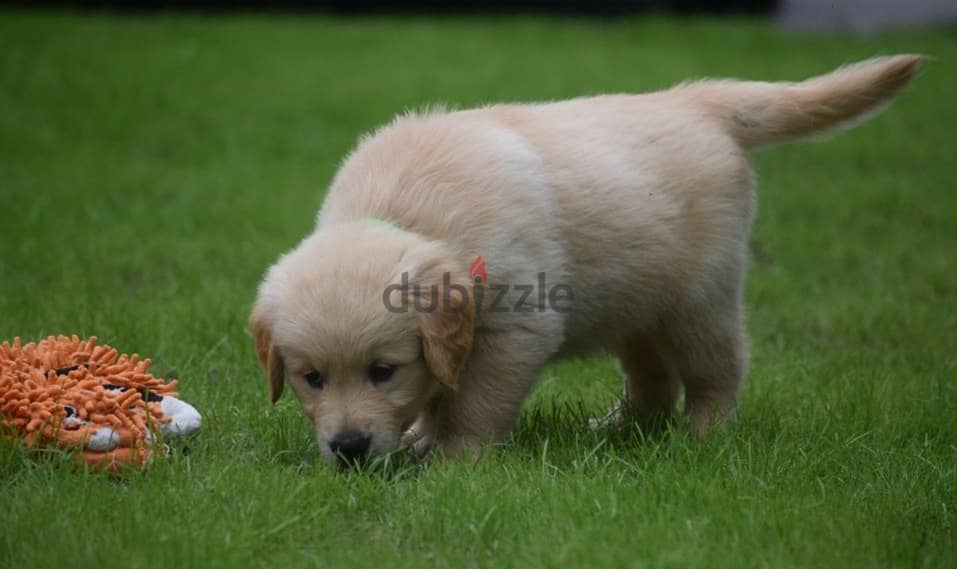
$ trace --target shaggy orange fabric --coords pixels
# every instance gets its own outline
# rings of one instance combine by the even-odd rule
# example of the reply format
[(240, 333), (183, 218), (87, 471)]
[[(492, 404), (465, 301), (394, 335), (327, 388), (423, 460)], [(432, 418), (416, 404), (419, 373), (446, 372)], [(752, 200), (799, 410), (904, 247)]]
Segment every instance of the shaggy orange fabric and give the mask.
[[(159, 431), (154, 426), (170, 420), (164, 415), (159, 402), (147, 402), (149, 393), (175, 397), (176, 380), (166, 383), (148, 372), (152, 360), (122, 354), (108, 345), (98, 345), (96, 336), (82, 341), (76, 336), (52, 336), (39, 342), (22, 345), (20, 339), (0, 344), (0, 426), (6, 432), (19, 433), (29, 446), (79, 447), (78, 456), (91, 466), (114, 470), (125, 465), (145, 464), (155, 445), (150, 433)], [(102, 427), (111, 428), (119, 439), (119, 448), (99, 452), (84, 447), (93, 432)]]

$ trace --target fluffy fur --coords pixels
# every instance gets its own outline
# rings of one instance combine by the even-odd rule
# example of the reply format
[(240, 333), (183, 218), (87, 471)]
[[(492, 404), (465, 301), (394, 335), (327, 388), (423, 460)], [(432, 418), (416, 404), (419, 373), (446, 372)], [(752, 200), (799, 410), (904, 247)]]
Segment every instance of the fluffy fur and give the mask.
[[(259, 359), (269, 378), (274, 401), (288, 382), (313, 422), (322, 453), (334, 461), (330, 441), (345, 431), (371, 435), (370, 455), (393, 451), (413, 424), (421, 451), (437, 445), (451, 455), (507, 437), (543, 365), (558, 358), (605, 350), (617, 356), (625, 373), (625, 409), (645, 421), (672, 410), (683, 387), (686, 413), (699, 432), (732, 413), (747, 366), (748, 351), (741, 307), (749, 232), (755, 209), (753, 174), (745, 155), (748, 149), (834, 131), (859, 121), (887, 105), (917, 73), (922, 57), (905, 55), (869, 60), (797, 84), (702, 80), (651, 94), (599, 96), (545, 104), (490, 106), (473, 110), (408, 114), (363, 139), (335, 176), (313, 234), (269, 269), (250, 320)], [(448, 295), (452, 302), (435, 310), (386, 311), (383, 292), (393, 301)], [(575, 294), (567, 312), (539, 300), (540, 273), (547, 289), (566, 284)], [(510, 288), (498, 312), (476, 298), (503, 284)], [(475, 286), (466, 269), (478, 255), (487, 263), (488, 281)], [(368, 376), (376, 363), (394, 367), (392, 379), (374, 384)], [(524, 292), (513, 285), (533, 285), (523, 311), (513, 310)], [(321, 388), (310, 386), (303, 375), (315, 369), (324, 378)], [(387, 220), (398, 228), (368, 223), (368, 217)], [(410, 288), (388, 287), (400, 283), (405, 272)]]

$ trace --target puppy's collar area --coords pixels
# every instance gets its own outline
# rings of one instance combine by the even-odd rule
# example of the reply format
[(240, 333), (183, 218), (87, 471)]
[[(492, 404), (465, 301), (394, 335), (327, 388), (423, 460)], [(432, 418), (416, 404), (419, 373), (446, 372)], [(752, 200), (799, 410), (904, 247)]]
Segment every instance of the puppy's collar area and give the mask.
[(404, 233), (408, 232), (390, 221), (374, 217), (366, 217), (361, 220), (361, 222), (370, 227), (381, 228), (385, 228), (398, 233)]

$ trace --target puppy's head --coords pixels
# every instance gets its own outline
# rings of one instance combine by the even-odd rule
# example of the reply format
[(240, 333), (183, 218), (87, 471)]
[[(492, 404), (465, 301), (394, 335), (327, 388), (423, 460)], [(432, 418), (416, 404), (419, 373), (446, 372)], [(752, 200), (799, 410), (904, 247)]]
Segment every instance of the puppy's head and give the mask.
[(470, 283), (440, 246), (412, 233), (358, 223), (329, 227), (310, 236), (273, 266), (262, 284), (249, 321), (259, 361), (268, 379), (273, 403), (280, 397), (285, 383), (289, 384), (313, 424), (322, 455), (331, 462), (339, 459), (358, 460), (391, 452), (398, 447), (402, 435), (441, 389), (456, 389), (459, 374), (471, 351), (474, 322)]

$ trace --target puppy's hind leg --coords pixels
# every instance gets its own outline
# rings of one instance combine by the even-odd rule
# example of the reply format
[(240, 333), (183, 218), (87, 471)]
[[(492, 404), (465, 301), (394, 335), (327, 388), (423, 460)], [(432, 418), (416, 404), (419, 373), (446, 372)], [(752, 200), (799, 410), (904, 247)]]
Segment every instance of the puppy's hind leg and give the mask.
[(617, 352), (625, 379), (624, 414), (630, 415), (636, 418), (642, 426), (653, 426), (670, 416), (674, 410), (680, 392), (680, 380), (671, 363), (668, 353), (660, 339), (656, 340), (654, 333), (640, 333), (631, 338), (624, 347)]
[(675, 364), (685, 388), (685, 413), (689, 418), (695, 431), (703, 435), (711, 427), (733, 414), (742, 382), (747, 370), (748, 353), (740, 302), (734, 302), (726, 310), (715, 310), (698, 316), (681, 319), (672, 327), (671, 334), (675, 347)]
[(624, 395), (621, 402), (603, 418), (590, 420), (590, 427), (597, 428), (612, 425), (622, 425), (631, 420), (637, 420), (642, 427), (652, 427), (658, 425), (672, 415), (679, 396), (681, 383), (677, 374), (667, 355), (665, 343), (667, 339), (649, 331), (632, 335), (616, 352), (624, 381)]

